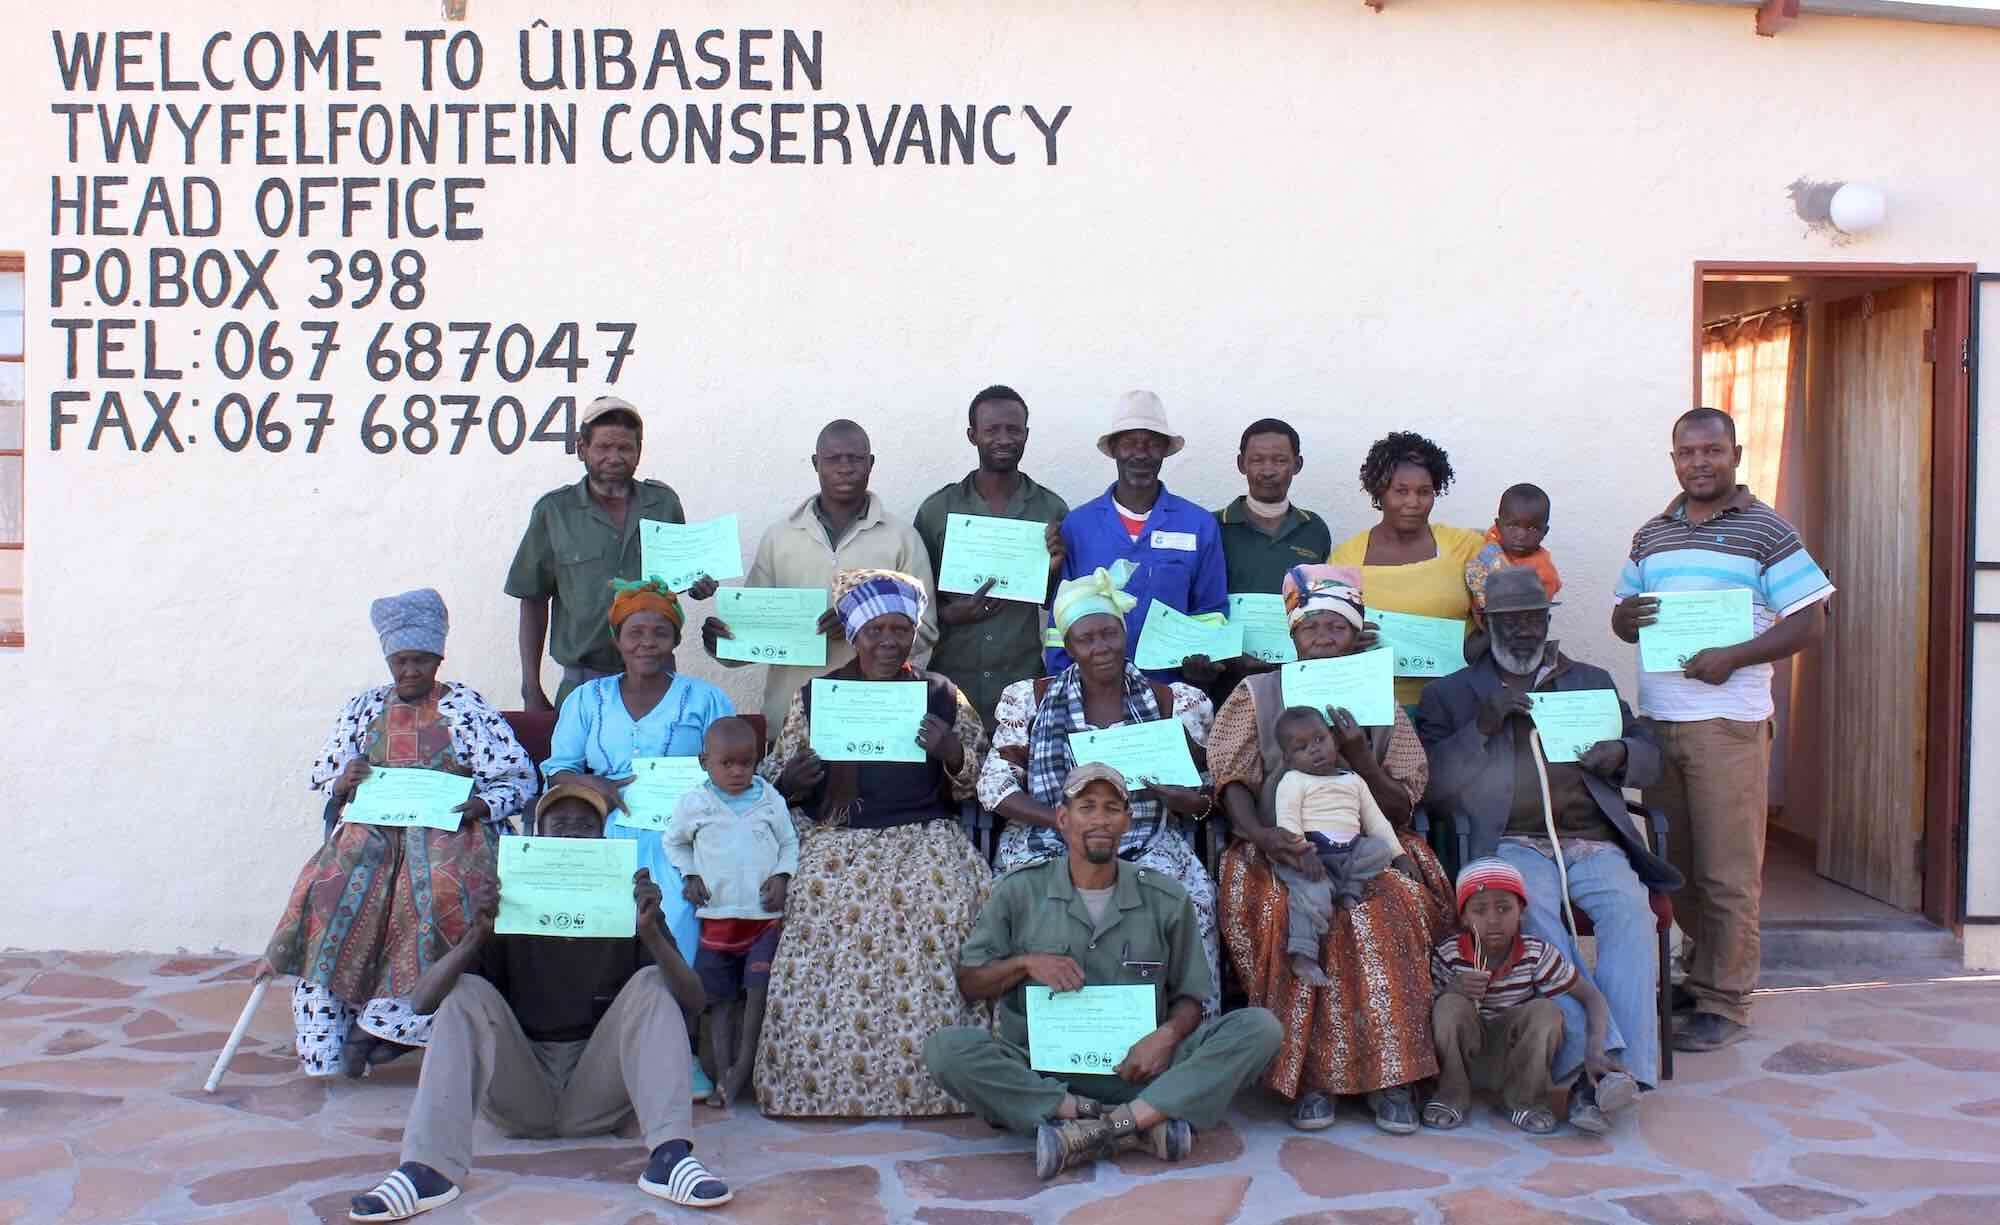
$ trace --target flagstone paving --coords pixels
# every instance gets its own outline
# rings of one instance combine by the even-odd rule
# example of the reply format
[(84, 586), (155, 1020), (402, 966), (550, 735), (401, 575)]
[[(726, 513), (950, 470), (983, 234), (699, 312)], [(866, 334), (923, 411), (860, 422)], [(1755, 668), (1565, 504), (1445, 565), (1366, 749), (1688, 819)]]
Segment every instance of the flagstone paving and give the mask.
[[(704, 1159), (737, 1187), (737, 1202), (715, 1213), (675, 1209), (635, 1190), (644, 1155), (630, 1137), (551, 1143), (506, 1140), (482, 1123), (465, 1197), (425, 1218), (440, 1225), (629, 1225), (702, 1219), (764, 1225), (1034, 1225), (1265, 1223), (1292, 1225), (1510, 1225), (1545, 1222), (1731, 1225), (1762, 1222), (2000, 1222), (2000, 979), (1965, 976), (1956, 980), (1798, 987), (1760, 996), (1756, 1037), (1723, 1053), (1680, 1057), (1679, 1077), (1604, 1140), (1573, 1134), (1532, 1140), (1481, 1109), (1461, 1133), (1384, 1137), (1349, 1103), (1335, 1128), (1309, 1136), (1289, 1129), (1280, 1103), (1245, 1093), (1226, 1124), (1201, 1135), (1189, 1160), (1171, 1167), (1137, 1154), (1040, 1184), (1025, 1145), (974, 1120), (785, 1123), (697, 1107), (695, 1140)], [(410, 1058), (360, 1083), (301, 1078), (290, 1056), (287, 991), (271, 991), (220, 1093), (201, 1091), (208, 1066), (247, 994), (247, 958), (0, 952), (0, 1222), (293, 1225), (344, 1220), (348, 1196), (392, 1167), (418, 1065)]]

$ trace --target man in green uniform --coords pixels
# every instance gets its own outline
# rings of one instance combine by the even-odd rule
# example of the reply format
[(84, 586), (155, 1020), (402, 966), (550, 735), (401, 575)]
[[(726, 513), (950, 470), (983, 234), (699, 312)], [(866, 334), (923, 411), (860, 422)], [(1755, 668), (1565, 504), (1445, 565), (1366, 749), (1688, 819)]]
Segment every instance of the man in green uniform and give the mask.
[[(637, 579), (641, 570), (640, 520), (685, 523), (681, 501), (670, 485), (636, 477), (644, 427), (636, 407), (619, 397), (603, 396), (589, 403), (580, 420), (577, 453), (587, 472), (582, 481), (550, 491), (537, 501), (505, 582), (504, 592), (520, 601), (518, 631), (522, 698), (526, 710), (552, 711), (540, 677), (544, 645), (563, 670), (557, 705), (582, 682), (624, 670), (613, 643), (608, 620), (612, 579)], [(693, 599), (709, 599), (718, 584), (706, 576), (686, 594)]]
[[(941, 487), (922, 503), (913, 523), (925, 546), (934, 573), (941, 573), (948, 516), (957, 514), (1004, 518), (1045, 523), (1051, 555), (1051, 575), (1059, 571), (1063, 560), (1060, 525), (1070, 509), (1063, 499), (1019, 471), (1028, 438), (1028, 409), (1017, 391), (996, 384), (979, 392), (969, 405), (967, 438), (975, 447), (979, 466), (961, 480)], [(939, 636), (929, 667), (955, 682), (990, 729), (1001, 691), (1010, 683), (1043, 675), (1043, 620), (1041, 604), (991, 598), (983, 593), (939, 594)]]
[[(988, 1121), (1036, 1139), (1037, 1172), (1042, 1179), (1129, 1148), (1175, 1162), (1192, 1147), (1193, 1126), (1215, 1126), (1238, 1090), (1259, 1078), (1280, 1044), (1280, 1023), (1266, 1008), (1247, 1008), (1204, 1022), (1201, 1001), (1214, 993), (1192, 906), (1178, 882), (1119, 859), (1115, 853), (1129, 822), (1129, 793), (1121, 774), (1095, 762), (1070, 771), (1058, 824), (1068, 849), (1064, 857), (1010, 874), (999, 882), (960, 953), (957, 982), (967, 1000), (997, 1000), (998, 1034), (977, 1026), (938, 1030), (925, 1044), (926, 1065), (937, 1082)], [(1031, 983), (1064, 993), (1088, 986), (1151, 985), (1157, 1027), (1134, 1042), (1109, 1072), (1048, 1074), (1032, 1069), (1025, 989)]]

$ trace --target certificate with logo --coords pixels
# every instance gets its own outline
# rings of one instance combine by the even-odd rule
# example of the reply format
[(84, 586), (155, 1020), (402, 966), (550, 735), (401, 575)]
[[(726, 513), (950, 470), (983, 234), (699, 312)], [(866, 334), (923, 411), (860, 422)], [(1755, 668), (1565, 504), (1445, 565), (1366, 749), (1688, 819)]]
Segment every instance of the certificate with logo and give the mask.
[(927, 685), (905, 681), (878, 682), (816, 678), (810, 682), (809, 747), (824, 760), (836, 761), (921, 763), (927, 755), (915, 738), (927, 710)]
[(1158, 1028), (1156, 986), (1149, 984), (1086, 986), (1075, 991), (1055, 993), (1045, 986), (1031, 985), (1024, 988), (1032, 1069), (1040, 1071), (1109, 1075), (1124, 1060), (1132, 1046)]
[(1377, 626), (1381, 637), (1394, 653), (1396, 677), (1435, 677), (1448, 675), (1465, 667), (1466, 621), (1398, 613), (1369, 608), (1365, 616)]
[(641, 520), (642, 569), (644, 578), (661, 580), (676, 593), (687, 591), (704, 575), (719, 580), (744, 576), (737, 516), (732, 513), (699, 523), (677, 524), (654, 520)]
[(817, 621), (829, 605), (826, 589), (731, 587), (715, 593), (715, 614), (730, 630), (732, 637), (717, 637), (717, 656), (724, 660), (782, 665), (825, 666), (828, 637), (817, 629)]
[(377, 766), (356, 789), (340, 815), (344, 822), (392, 827), (425, 827), (451, 831), (459, 828), (463, 814), (454, 810), (470, 798), (475, 781), (472, 777), (424, 768), (397, 768)]
[(696, 756), (633, 757), (634, 778), (623, 786), (620, 794), (626, 808), (612, 813), (612, 819), (627, 827), (664, 831), (681, 797), (707, 781), (707, 774)]
[(1197, 619), (1177, 611), (1156, 599), (1149, 608), (1132, 661), (1140, 668), (1153, 670), (1176, 669), (1191, 655), (1206, 655), (1213, 661), (1235, 658), (1243, 654), (1243, 631), (1241, 625)]
[(494, 929), (498, 934), (582, 937), (632, 937), (637, 930), (633, 878), (637, 870), (637, 841), (624, 838), (561, 838), (530, 836), (504, 836), (499, 839), (497, 862), (500, 885), (500, 904)]
[(1178, 718), (1170, 716), (1156, 720), (1070, 734), (1069, 738), (1073, 759), (1077, 764), (1102, 763), (1120, 771), (1130, 789), (1138, 790), (1149, 781), (1184, 787), (1201, 787), (1201, 779), (1190, 752), (1184, 726)]
[(989, 597), (1041, 605), (1048, 594), (1050, 563), (1044, 522), (949, 513), (937, 584), (939, 592), (974, 593), (989, 580), (995, 581)]
[(1621, 739), (1623, 732), (1623, 721), (1616, 691), (1608, 689), (1530, 693), (1531, 717), (1539, 734), (1544, 755), (1549, 762), (1575, 762), (1590, 748), (1601, 741)]
[(1268, 663), (1290, 663), (1298, 659), (1290, 634), (1289, 623), (1282, 597), (1273, 593), (1230, 594), (1228, 620), (1242, 629), (1242, 655)]
[(1679, 672), (1698, 651), (1749, 641), (1753, 636), (1751, 590), (1741, 587), (1717, 590), (1645, 593), (1659, 601), (1656, 623), (1639, 628), (1641, 670), (1648, 672)]
[(1394, 677), (1394, 652), (1384, 645), (1374, 649), (1350, 655), (1284, 664), (1280, 678), (1282, 698), (1286, 706), (1307, 706), (1324, 714), (1328, 707), (1343, 708), (1362, 726), (1390, 726), (1395, 720)]

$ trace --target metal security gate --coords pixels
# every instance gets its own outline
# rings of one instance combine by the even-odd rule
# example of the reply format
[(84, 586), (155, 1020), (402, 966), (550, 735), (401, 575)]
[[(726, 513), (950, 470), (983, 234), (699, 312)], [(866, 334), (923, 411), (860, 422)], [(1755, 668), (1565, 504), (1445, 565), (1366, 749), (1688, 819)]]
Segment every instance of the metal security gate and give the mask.
[(1960, 895), (1967, 924), (2000, 924), (2000, 273), (1975, 273), (1972, 278), (1967, 335), (1968, 413), (1973, 448), (1972, 529), (1969, 535), (1971, 612), (1966, 657), (1965, 800), (1966, 826)]

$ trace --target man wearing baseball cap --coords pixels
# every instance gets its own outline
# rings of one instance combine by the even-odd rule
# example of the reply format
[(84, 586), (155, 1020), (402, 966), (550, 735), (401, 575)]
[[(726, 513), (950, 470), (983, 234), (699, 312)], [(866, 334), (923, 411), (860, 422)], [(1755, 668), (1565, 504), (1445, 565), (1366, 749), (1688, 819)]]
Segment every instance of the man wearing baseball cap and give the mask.
[[(519, 600), (518, 640), (522, 697), (526, 710), (552, 711), (582, 682), (623, 671), (608, 622), (612, 579), (634, 580), (641, 577), (640, 520), (685, 523), (683, 506), (676, 492), (664, 482), (637, 478), (644, 424), (634, 404), (609, 394), (593, 400), (581, 415), (575, 453), (585, 468), (584, 479), (544, 494), (536, 503), (505, 582), (504, 593)], [(564, 672), (554, 704), (544, 692), (541, 671), (544, 644)], [(696, 600), (712, 596), (717, 583), (705, 577), (685, 594)]]
[[(967, 1000), (996, 1000), (997, 1033), (984, 1027), (951, 1027), (932, 1033), (924, 1057), (934, 1079), (988, 1121), (1036, 1139), (1037, 1172), (1043, 1179), (1130, 1148), (1176, 1162), (1191, 1150), (1194, 1128), (1215, 1126), (1239, 1089), (1257, 1080), (1279, 1046), (1280, 1026), (1270, 1010), (1249, 1007), (1203, 1022), (1201, 1001), (1215, 992), (1192, 906), (1182, 888), (1170, 878), (1120, 859), (1116, 852), (1129, 818), (1129, 792), (1122, 774), (1106, 764), (1077, 765), (1065, 778), (1059, 824), (1068, 852), (1062, 857), (1011, 873), (999, 881), (959, 954), (957, 985)], [(1085, 988), (1134, 987), (1150, 991), (1154, 1028), (1121, 1049), (1070, 1052), (1075, 1071), (1043, 1072), (1030, 1037), (1028, 987), (1066, 993)]]
[[(1184, 449), (1185, 439), (1171, 430), (1161, 399), (1152, 391), (1134, 390), (1118, 398), (1110, 424), (1097, 443), (1100, 452), (1114, 461), (1118, 479), (1100, 496), (1070, 512), (1063, 520), (1061, 534), (1065, 557), (1060, 579), (1075, 579), (1124, 560), (1137, 567), (1125, 590), (1137, 603), (1126, 615), (1128, 659), (1136, 654), (1146, 619), (1155, 600), (1187, 615), (1226, 615), (1229, 593), (1220, 529), (1212, 513), (1168, 491), (1160, 478), (1163, 461)], [(1213, 682), (1220, 670), (1198, 655), (1186, 680), (1199, 686)], [(1059, 645), (1050, 647), (1045, 655), (1048, 675), (1057, 676), (1072, 662)], [(1184, 680), (1182, 667), (1151, 672), (1155, 680)]]

